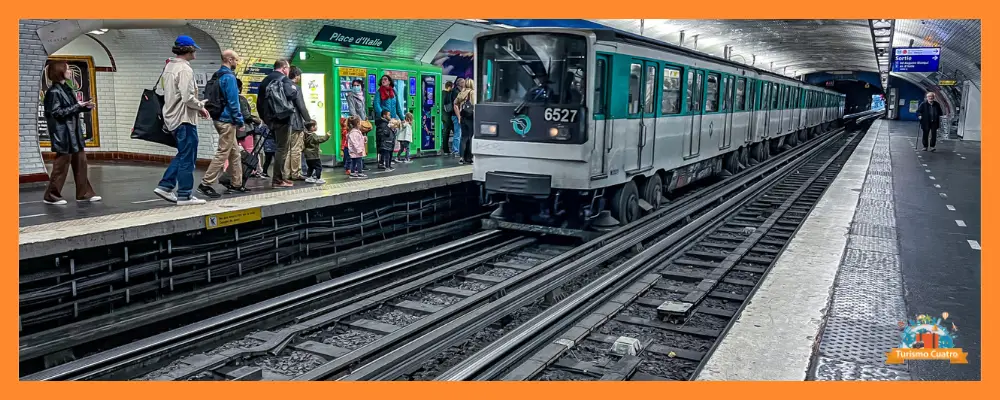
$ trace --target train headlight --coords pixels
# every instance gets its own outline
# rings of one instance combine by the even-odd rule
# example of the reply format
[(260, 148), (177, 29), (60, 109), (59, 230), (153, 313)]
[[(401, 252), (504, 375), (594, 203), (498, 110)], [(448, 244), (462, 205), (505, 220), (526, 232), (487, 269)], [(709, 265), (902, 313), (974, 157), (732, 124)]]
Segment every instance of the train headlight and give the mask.
[(561, 126), (557, 127), (553, 127), (549, 129), (549, 134), (550, 138), (557, 140), (568, 140), (570, 137), (569, 129), (566, 127)]
[(480, 126), (480, 135), (489, 136), (496, 136), (498, 131), (498, 125), (494, 123), (482, 123)]

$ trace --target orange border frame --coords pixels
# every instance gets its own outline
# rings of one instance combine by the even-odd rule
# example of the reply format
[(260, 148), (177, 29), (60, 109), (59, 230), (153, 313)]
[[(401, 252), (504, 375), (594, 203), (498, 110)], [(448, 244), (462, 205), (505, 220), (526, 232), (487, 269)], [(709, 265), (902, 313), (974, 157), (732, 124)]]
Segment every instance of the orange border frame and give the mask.
[[(597, 398), (603, 399), (670, 398), (707, 399), (721, 395), (736, 398), (814, 398), (940, 396), (962, 400), (984, 398), (992, 379), (991, 342), (982, 339), (982, 381), (945, 383), (775, 382), (599, 383), (516, 383), (372, 382), (354, 383), (332, 382), (301, 385), (285, 382), (250, 383), (220, 382), (198, 382), (183, 384), (106, 382), (56, 383), (22, 382), (17, 381), (16, 329), (18, 278), (13, 265), (17, 265), (17, 202), (8, 196), (2, 200), (7, 227), (4, 242), (8, 278), (4, 280), (5, 300), (2, 319), (10, 322), (5, 338), (9, 340), (4, 365), (6, 395), (15, 398), (115, 399), (240, 398), (356, 398), (450, 399)], [(418, 7), (406, 0), (387, 0), (371, 7), (342, 7), (324, 0), (299, 0), (286, 7), (269, 0), (243, 0), (236, 8), (189, 0), (138, 2), (127, 0), (106, 0), (69, 8), (53, 4), (44, 11), (34, 3), (14, 2), (7, 6), (3, 52), (11, 56), (18, 54), (18, 20), (34, 18), (106, 19), (111, 18), (233, 18), (235, 8), (240, 17), (303, 19), (325, 17), (335, 19), (366, 18), (510, 18), (625, 18), (646, 17), (671, 18), (792, 19), (796, 18), (853, 19), (883, 18), (982, 19), (982, 46), (987, 49), (992, 41), (994, 9), (985, 2), (912, 0), (902, 3), (849, 0), (816, 3), (787, 0), (763, 2), (719, 0), (710, 7), (698, 2), (651, 2), (626, 8), (606, 1), (579, 0), (563, 4), (533, 0), (504, 0), (498, 8), (494, 2), (450, 2)], [(9, 127), (16, 129), (19, 116), (17, 74), (5, 73), (8, 84), (0, 106)], [(998, 307), (996, 292), (982, 290), (983, 339), (994, 332)], [(979, 243), (989, 242), (997, 215), (989, 206), (982, 211), (983, 228)], [(982, 50), (983, 83), (987, 88), (999, 55)], [(982, 285), (997, 287), (997, 273), (988, 268), (982, 268)], [(983, 156), (983, 177), (996, 173), (998, 159)], [(0, 157), (13, 171), (18, 169), (18, 156)], [(14, 172), (5, 175), (2, 187), (15, 187)], [(983, 131), (990, 132), (992, 114), (984, 112)], [(987, 111), (994, 104), (991, 96), (982, 97), (982, 108)], [(983, 198), (993, 198), (997, 192), (983, 184)], [(984, 152), (994, 153), (992, 138), (984, 140)], [(983, 250), (983, 265), (996, 257), (990, 250)], [(8, 135), (6, 140), (17, 149), (16, 135)], [(171, 385), (160, 388), (143, 385)]]

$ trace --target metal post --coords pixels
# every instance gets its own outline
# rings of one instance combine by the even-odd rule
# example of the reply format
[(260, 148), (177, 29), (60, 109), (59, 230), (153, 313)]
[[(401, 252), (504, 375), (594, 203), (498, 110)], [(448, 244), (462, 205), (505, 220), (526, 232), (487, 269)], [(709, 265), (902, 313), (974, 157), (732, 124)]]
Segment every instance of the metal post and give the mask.
[(644, 19), (640, 19), (640, 35), (644, 35)]
[(699, 35), (695, 35), (694, 38), (694, 42), (693, 49), (697, 50), (698, 46), (698, 39)]
[(683, 30), (681, 30), (679, 34), (679, 46), (684, 46), (685, 36), (685, 31)]

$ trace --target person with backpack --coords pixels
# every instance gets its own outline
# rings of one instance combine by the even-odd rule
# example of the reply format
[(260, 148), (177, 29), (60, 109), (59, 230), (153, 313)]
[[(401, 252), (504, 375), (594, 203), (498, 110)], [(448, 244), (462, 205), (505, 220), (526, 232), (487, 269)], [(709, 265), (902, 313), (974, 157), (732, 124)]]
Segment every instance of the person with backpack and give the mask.
[(290, 65), (287, 60), (278, 60), (274, 63), (273, 71), (264, 78), (261, 82), (258, 95), (258, 112), (262, 120), (268, 127), (274, 137), (277, 148), (274, 159), (274, 168), (272, 178), (272, 187), (290, 187), (294, 184), (283, 174), (289, 150), (289, 137), (291, 133), (291, 117), (296, 112), (294, 104), (298, 89), (288, 77), (290, 70)]
[(454, 84), (451, 80), (445, 83), (441, 100), (443, 111), (441, 115), (442, 133), (442, 138), (444, 142), (442, 146), (442, 152), (445, 154), (449, 154), (453, 153), (451, 143), (453, 142), (448, 138), (454, 131), (455, 122), (454, 121), (453, 104)]
[(237, 130), (245, 130), (242, 113), (240, 109), (239, 96), (235, 75), (233, 71), (239, 60), (236, 52), (232, 50), (224, 50), (222, 54), (222, 66), (206, 84), (205, 89), (206, 102), (205, 107), (209, 112), (219, 136), (217, 151), (206, 172), (197, 190), (210, 198), (217, 198), (221, 196), (214, 189), (211, 185), (217, 182), (223, 173), (224, 163), (228, 160), (231, 183), (226, 193), (243, 192), (250, 191), (242, 186), (242, 175), (241, 149), (237, 141)]
[(455, 83), (450, 95), (447, 99), (447, 103), (450, 103), (452, 128), (453, 133), (451, 145), (451, 151), (454, 157), (461, 157), (461, 147), (462, 127), (459, 115), (459, 111), (455, 105), (455, 101), (460, 93), (464, 90), (465, 84), (465, 78), (458, 77), (455, 81)]
[(464, 87), (456, 96), (454, 103), (454, 110), (458, 117), (462, 132), (461, 139), (461, 144), (460, 163), (465, 164), (473, 164), (472, 150), (473, 124), (475, 100), (475, 83), (471, 78), (464, 80)]

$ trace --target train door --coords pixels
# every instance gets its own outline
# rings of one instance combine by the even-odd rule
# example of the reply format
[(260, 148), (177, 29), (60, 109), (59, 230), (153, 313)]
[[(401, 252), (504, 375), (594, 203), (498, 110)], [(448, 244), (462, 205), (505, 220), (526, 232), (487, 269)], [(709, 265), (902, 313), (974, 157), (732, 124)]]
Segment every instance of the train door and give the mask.
[(643, 101), (640, 128), (639, 168), (642, 170), (652, 167), (654, 159), (656, 118), (656, 106), (658, 72), (659, 66), (655, 62), (644, 61), (644, 66), (642, 96)]
[(703, 114), (704, 72), (696, 70), (688, 69), (686, 83), (686, 99), (687, 109), (692, 118), (690, 130), (686, 136), (683, 144), (684, 150), (684, 158), (692, 158), (700, 155), (701, 133)]
[(769, 138), (769, 124), (770, 120), (769, 113), (770, 113), (771, 83), (764, 81), (761, 86), (761, 90), (759, 111), (761, 120), (761, 127), (763, 130), (762, 138)]
[(769, 114), (769, 135), (776, 136), (780, 135), (781, 128), (780, 91), (780, 85), (776, 84), (771, 84), (771, 106)]
[(633, 59), (629, 66), (629, 72), (627, 117), (621, 139), (623, 139), (624, 169), (627, 173), (638, 170), (640, 164), (639, 160), (642, 143), (643, 71), (643, 60)]
[(437, 79), (436, 75), (422, 75), (421, 106), (420, 127), (421, 136), (420, 151), (433, 151), (437, 149), (437, 123), (440, 119), (439, 107), (435, 107), (437, 101), (436, 97)]
[(594, 138), (594, 146), (591, 167), (591, 174), (596, 180), (607, 175), (607, 156), (613, 145), (612, 125), (607, 118), (607, 89), (609, 87), (608, 56), (598, 55), (596, 59), (596, 72), (595, 76), (593, 104)]
[(757, 117), (758, 119), (757, 105), (759, 101), (757, 98), (759, 92), (757, 88), (758, 83), (753, 79), (748, 78), (746, 83), (748, 92), (746, 109), (748, 113), (748, 125), (747, 142), (751, 142), (756, 141), (757, 129)]
[(794, 93), (794, 87), (790, 86), (786, 88), (786, 94), (784, 103), (786, 111), (785, 114), (786, 118), (785, 129), (788, 133), (793, 131), (794, 115), (793, 99)]
[(735, 77), (731, 76), (725, 76), (723, 81), (724, 85), (722, 108), (724, 112), (724, 127), (720, 145), (720, 149), (725, 149), (730, 147), (732, 142), (732, 138), (735, 107), (733, 100), (735, 81)]

